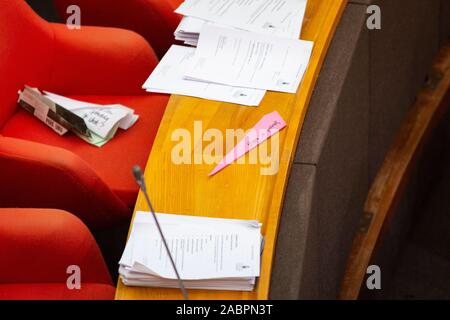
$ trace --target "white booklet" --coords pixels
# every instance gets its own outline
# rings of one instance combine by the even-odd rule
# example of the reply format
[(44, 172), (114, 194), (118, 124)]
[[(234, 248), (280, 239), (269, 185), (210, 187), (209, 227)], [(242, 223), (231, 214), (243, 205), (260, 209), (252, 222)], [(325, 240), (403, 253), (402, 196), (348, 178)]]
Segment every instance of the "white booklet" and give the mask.
[(287, 39), (221, 27), (207, 24), (203, 27), (192, 64), (192, 68), (186, 72), (186, 78), (195, 80), (241, 87), (295, 93), (303, 77), (310, 60), (313, 47), (313, 42), (308, 41)]
[(166, 54), (144, 84), (143, 88), (150, 92), (184, 95), (219, 101), (239, 104), (247, 106), (258, 106), (261, 102), (266, 92), (265, 90), (236, 87), (199, 81), (188, 80), (184, 78), (186, 71), (192, 68), (192, 64), (195, 52), (195, 48), (173, 45)]
[(233, 0), (185, 0), (175, 12), (185, 16), (193, 17), (249, 31), (293, 39), (299, 39), (307, 3), (307, 0), (253, 0), (249, 1)]
[[(225, 219), (164, 214), (156, 214), (178, 270), (187, 288), (204, 289), (245, 290), (252, 290), (257, 278), (260, 274), (260, 266), (262, 246), (261, 224), (256, 221)], [(178, 287), (177, 279), (151, 214), (144, 212), (137, 212), (133, 224), (131, 233), (121, 260), (119, 271), (124, 284), (137, 286)]]

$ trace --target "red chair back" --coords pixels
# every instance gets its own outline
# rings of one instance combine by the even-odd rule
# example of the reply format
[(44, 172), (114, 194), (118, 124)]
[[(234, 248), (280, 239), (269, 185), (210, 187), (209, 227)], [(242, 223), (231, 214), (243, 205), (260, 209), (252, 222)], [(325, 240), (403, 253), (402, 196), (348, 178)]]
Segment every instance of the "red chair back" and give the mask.
[(161, 57), (167, 50), (174, 41), (173, 33), (181, 20), (181, 16), (173, 12), (183, 1), (179, 0), (96, 0), (54, 0), (55, 7), (60, 17), (64, 20), (68, 18), (67, 9), (69, 5), (78, 5), (81, 10), (81, 25), (87, 25), (102, 26), (123, 28), (137, 32), (145, 38), (150, 43), (157, 54)]
[(52, 32), (49, 24), (35, 13), (24, 0), (0, 0), (0, 106), (0, 129), (13, 114), (17, 109), (17, 92), (26, 84), (32, 86), (45, 87), (52, 76), (50, 72), (51, 68), (52, 56), (56, 54), (53, 49)]

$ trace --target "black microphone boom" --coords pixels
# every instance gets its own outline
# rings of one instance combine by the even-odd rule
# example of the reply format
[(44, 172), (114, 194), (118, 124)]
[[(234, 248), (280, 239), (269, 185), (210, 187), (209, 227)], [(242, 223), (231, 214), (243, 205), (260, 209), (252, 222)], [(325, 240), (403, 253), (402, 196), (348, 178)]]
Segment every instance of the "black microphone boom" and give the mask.
[(136, 181), (143, 193), (145, 197), (160, 235), (163, 243), (168, 255), (173, 268), (178, 280), (180, 289), (182, 293), (185, 300), (189, 300), (188, 294), (185, 288), (182, 280), (180, 276), (167, 243), (158, 220), (154, 209), (152, 205), (148, 194), (144, 177), (142, 171), (140, 167), (136, 165), (133, 168), (133, 174)]

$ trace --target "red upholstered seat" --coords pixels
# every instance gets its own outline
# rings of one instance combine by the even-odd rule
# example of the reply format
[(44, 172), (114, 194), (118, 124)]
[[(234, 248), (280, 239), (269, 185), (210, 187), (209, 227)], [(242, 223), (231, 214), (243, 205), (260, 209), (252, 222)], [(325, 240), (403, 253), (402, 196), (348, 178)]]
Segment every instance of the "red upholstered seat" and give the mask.
[[(42, 19), (22, 0), (0, 0), (0, 38), (2, 42), (0, 52), (0, 207), (58, 208), (71, 212), (82, 219), (92, 230), (105, 229), (128, 223), (131, 217), (131, 210), (138, 191), (132, 179), (131, 168), (134, 164), (145, 165), (157, 130), (168, 100), (167, 96), (146, 93), (141, 86), (159, 61), (145, 39), (136, 33), (122, 29), (95, 27), (84, 27), (80, 30), (69, 30), (64, 24), (51, 24)], [(17, 106), (17, 91), (28, 85), (59, 94), (99, 103), (121, 103), (134, 108), (141, 117), (135, 126), (124, 132), (120, 132), (115, 139), (102, 148), (93, 147), (73, 136), (60, 137)], [(127, 12), (122, 10), (121, 14), (128, 16)]]
[(114, 139), (100, 149), (94, 146), (81, 142), (79, 138), (73, 134), (62, 136), (57, 135), (44, 124), (38, 121), (26, 111), (20, 110), (8, 121), (0, 132), (2, 136), (12, 137), (45, 144), (69, 150), (87, 162), (99, 176), (124, 203), (131, 207), (135, 204), (138, 188), (133, 179), (130, 168), (136, 164), (145, 167), (151, 148), (142, 148), (143, 145), (151, 147), (159, 125), (167, 100), (167, 95), (150, 95), (148, 96), (80, 96), (72, 97), (80, 100), (103, 104), (120, 103), (135, 109), (140, 118), (136, 124), (127, 131), (119, 130)]
[(142, 35), (152, 46), (159, 57), (162, 57), (174, 41), (173, 33), (181, 20), (181, 16), (173, 12), (184, 0), (126, 0), (126, 9), (124, 9), (124, 0), (54, 0), (55, 6), (59, 14), (62, 19), (68, 17), (67, 10), (68, 6), (73, 5), (78, 5), (81, 9), (81, 21), (82, 25), (88, 25), (118, 27), (134, 31)]
[(110, 300), (114, 299), (115, 289), (112, 285), (96, 284), (89, 283), (83, 285), (82, 290), (68, 290), (66, 284), (14, 284), (0, 285), (0, 300)]
[[(115, 289), (102, 256), (94, 239), (86, 227), (78, 218), (64, 211), (39, 209), (0, 209), (0, 299), (58, 299), (98, 299), (105, 300), (114, 298)], [(67, 274), (67, 267), (76, 265), (80, 268), (81, 289), (70, 290), (67, 286), (67, 279), (71, 274)]]

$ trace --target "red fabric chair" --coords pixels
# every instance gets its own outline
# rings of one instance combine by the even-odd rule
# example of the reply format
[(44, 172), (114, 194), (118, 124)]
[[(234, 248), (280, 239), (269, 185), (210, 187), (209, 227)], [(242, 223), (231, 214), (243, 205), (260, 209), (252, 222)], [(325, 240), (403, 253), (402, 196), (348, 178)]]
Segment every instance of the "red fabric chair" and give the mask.
[[(144, 38), (133, 32), (120, 29), (93, 27), (84, 27), (80, 30), (69, 30), (64, 24), (51, 24), (38, 17), (23, 0), (0, 0), (0, 89), (0, 207), (28, 207), (64, 209), (77, 215), (92, 229), (103, 229), (124, 224), (129, 221), (138, 191), (130, 172), (134, 164), (145, 166), (168, 99), (166, 95), (148, 94), (140, 88), (158, 61), (152, 49)], [(119, 132), (115, 138), (102, 148), (96, 148), (84, 142), (74, 135), (59, 136), (21, 108), (17, 107), (17, 93), (25, 84), (83, 100), (99, 103), (121, 103), (135, 109), (141, 117), (134, 127), (125, 132)]]
[(123, 28), (134, 31), (142, 35), (152, 46), (159, 57), (164, 55), (174, 41), (173, 33), (181, 20), (181, 16), (173, 12), (184, 0), (81, 0), (54, 0), (55, 6), (60, 17), (63, 19), (68, 17), (67, 10), (68, 6), (73, 5), (78, 5), (81, 9), (81, 21), (82, 25), (91, 25)]
[[(89, 300), (93, 299), (104, 300), (114, 299), (115, 290), (106, 266), (98, 247), (89, 231), (79, 219), (67, 212), (54, 210), (16, 209), (0, 209), (0, 300), (63, 300), (78, 299)], [(66, 284), (68, 277), (72, 274), (67, 274), (67, 267), (75, 265), (80, 268), (81, 289), (70, 290)]]

